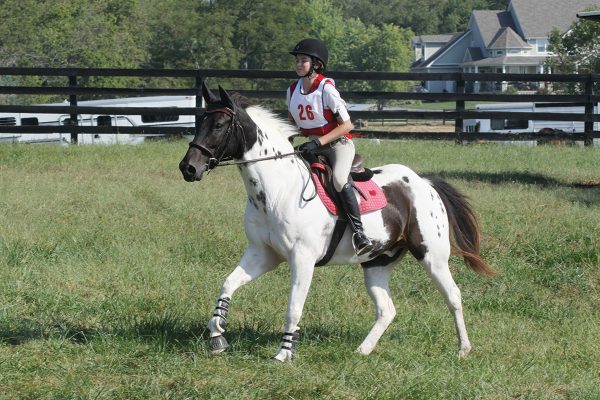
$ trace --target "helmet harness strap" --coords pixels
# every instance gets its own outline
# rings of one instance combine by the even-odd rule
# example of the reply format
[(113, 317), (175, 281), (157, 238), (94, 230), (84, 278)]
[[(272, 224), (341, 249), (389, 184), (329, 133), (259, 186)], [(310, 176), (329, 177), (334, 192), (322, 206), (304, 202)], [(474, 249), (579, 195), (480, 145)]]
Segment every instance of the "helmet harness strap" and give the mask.
[(306, 75), (305, 75), (302, 77), (308, 78), (313, 74), (314, 70), (314, 66), (315, 58), (311, 56), (310, 57), (310, 66), (309, 70)]

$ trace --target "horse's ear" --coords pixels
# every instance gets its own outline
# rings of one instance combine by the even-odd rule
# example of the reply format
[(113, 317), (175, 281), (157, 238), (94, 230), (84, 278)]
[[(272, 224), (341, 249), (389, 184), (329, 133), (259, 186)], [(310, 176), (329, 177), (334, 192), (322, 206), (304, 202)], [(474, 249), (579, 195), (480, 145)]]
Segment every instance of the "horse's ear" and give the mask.
[(222, 103), (226, 106), (232, 110), (234, 110), (234, 103), (233, 101), (225, 89), (223, 89), (219, 84), (219, 89), (221, 100)]
[(219, 101), (219, 100), (210, 90), (207, 86), (205, 82), (206, 81), (203, 81), (202, 86), (202, 95), (206, 103), (209, 104), (214, 103)]

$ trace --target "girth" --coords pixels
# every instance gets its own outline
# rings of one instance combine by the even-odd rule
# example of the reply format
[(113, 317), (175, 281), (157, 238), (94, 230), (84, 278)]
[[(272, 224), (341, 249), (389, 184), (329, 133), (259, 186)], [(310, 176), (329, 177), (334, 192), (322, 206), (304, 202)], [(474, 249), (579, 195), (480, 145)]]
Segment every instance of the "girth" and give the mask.
[[(321, 155), (317, 155), (317, 162), (311, 163), (311, 169), (315, 174), (322, 184), (324, 189), (335, 202), (339, 210), (343, 210), (339, 196), (333, 185), (333, 172), (327, 158)], [(326, 252), (322, 259), (315, 264), (317, 266), (323, 266), (329, 262), (338, 246), (342, 238), (348, 224), (346, 217), (344, 212), (339, 212), (337, 220)], [(364, 159), (361, 155), (356, 154), (353, 161), (350, 176), (350, 181), (369, 181), (373, 176), (373, 172), (363, 166)], [(354, 186), (360, 195), (364, 198), (367, 198), (363, 193)]]

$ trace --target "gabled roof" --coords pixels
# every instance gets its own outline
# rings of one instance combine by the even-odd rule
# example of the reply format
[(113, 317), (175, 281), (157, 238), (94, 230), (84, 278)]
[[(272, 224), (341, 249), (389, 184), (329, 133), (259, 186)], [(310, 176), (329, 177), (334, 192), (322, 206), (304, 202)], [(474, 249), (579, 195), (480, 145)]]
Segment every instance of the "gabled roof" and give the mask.
[(593, 7), (600, 8), (600, 0), (512, 0), (509, 6), (513, 11), (521, 26), (525, 39), (534, 38), (543, 38), (548, 37), (550, 32), (555, 28), (563, 32), (567, 31), (571, 24), (577, 19), (576, 14), (588, 8)]
[(509, 11), (489, 10), (473, 10), (472, 15), (473, 21), (477, 26), (482, 36), (485, 46), (489, 47), (492, 42), (496, 37), (498, 32), (503, 28), (509, 27), (515, 31), (515, 24)]
[(416, 68), (424, 67), (428, 64), (433, 61), (440, 56), (451, 47), (455, 44), (462, 38), (471, 33), (470, 30), (468, 30), (461, 33), (457, 34), (448, 42), (428, 58), (424, 60), (418, 60), (411, 65), (411, 69)]
[(466, 52), (465, 55), (463, 62), (471, 62), (478, 61), (484, 58), (484, 56), (481, 48), (477, 47), (469, 47)]
[(496, 35), (491, 41), (487, 48), (490, 49), (527, 49), (532, 48), (532, 46), (523, 41), (521, 37), (510, 27), (503, 27), (498, 31)]
[(451, 40), (455, 36), (460, 33), (451, 33), (449, 34), (427, 35), (423, 35), (415, 36), (412, 40), (412, 44), (421, 43), (446, 43)]

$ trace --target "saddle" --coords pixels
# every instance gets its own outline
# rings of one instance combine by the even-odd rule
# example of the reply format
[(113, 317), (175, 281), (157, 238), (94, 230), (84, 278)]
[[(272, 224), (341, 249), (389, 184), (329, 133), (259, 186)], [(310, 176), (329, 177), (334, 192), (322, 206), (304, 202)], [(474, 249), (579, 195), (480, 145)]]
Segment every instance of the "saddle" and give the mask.
[[(356, 154), (353, 161), (350, 175), (350, 179), (353, 186), (359, 195), (359, 205), (360, 213), (363, 214), (384, 208), (387, 204), (387, 200), (382, 190), (376, 183), (371, 180), (374, 174), (371, 170), (364, 167), (364, 160), (361, 155)], [(323, 203), (330, 213), (334, 215), (343, 215), (338, 194), (333, 185), (333, 173), (328, 160), (323, 155), (317, 155), (310, 165), (311, 169), (311, 175), (316, 187), (317, 193)]]
[[(316, 158), (310, 162), (311, 174), (317, 193), (322, 202), (331, 214), (339, 216), (335, 224), (331, 239), (325, 254), (322, 259), (317, 262), (315, 266), (321, 266), (327, 264), (332, 257), (337, 247), (343, 236), (348, 224), (347, 219), (342, 207), (340, 206), (341, 202), (338, 194), (334, 187), (333, 180), (333, 173), (330, 165), (326, 157), (317, 154)], [(351, 169), (350, 178), (353, 186), (359, 195), (359, 207), (361, 214), (384, 208), (387, 204), (387, 200), (381, 189), (372, 179), (374, 172), (364, 167), (363, 162), (363, 157), (359, 155), (355, 155)]]

